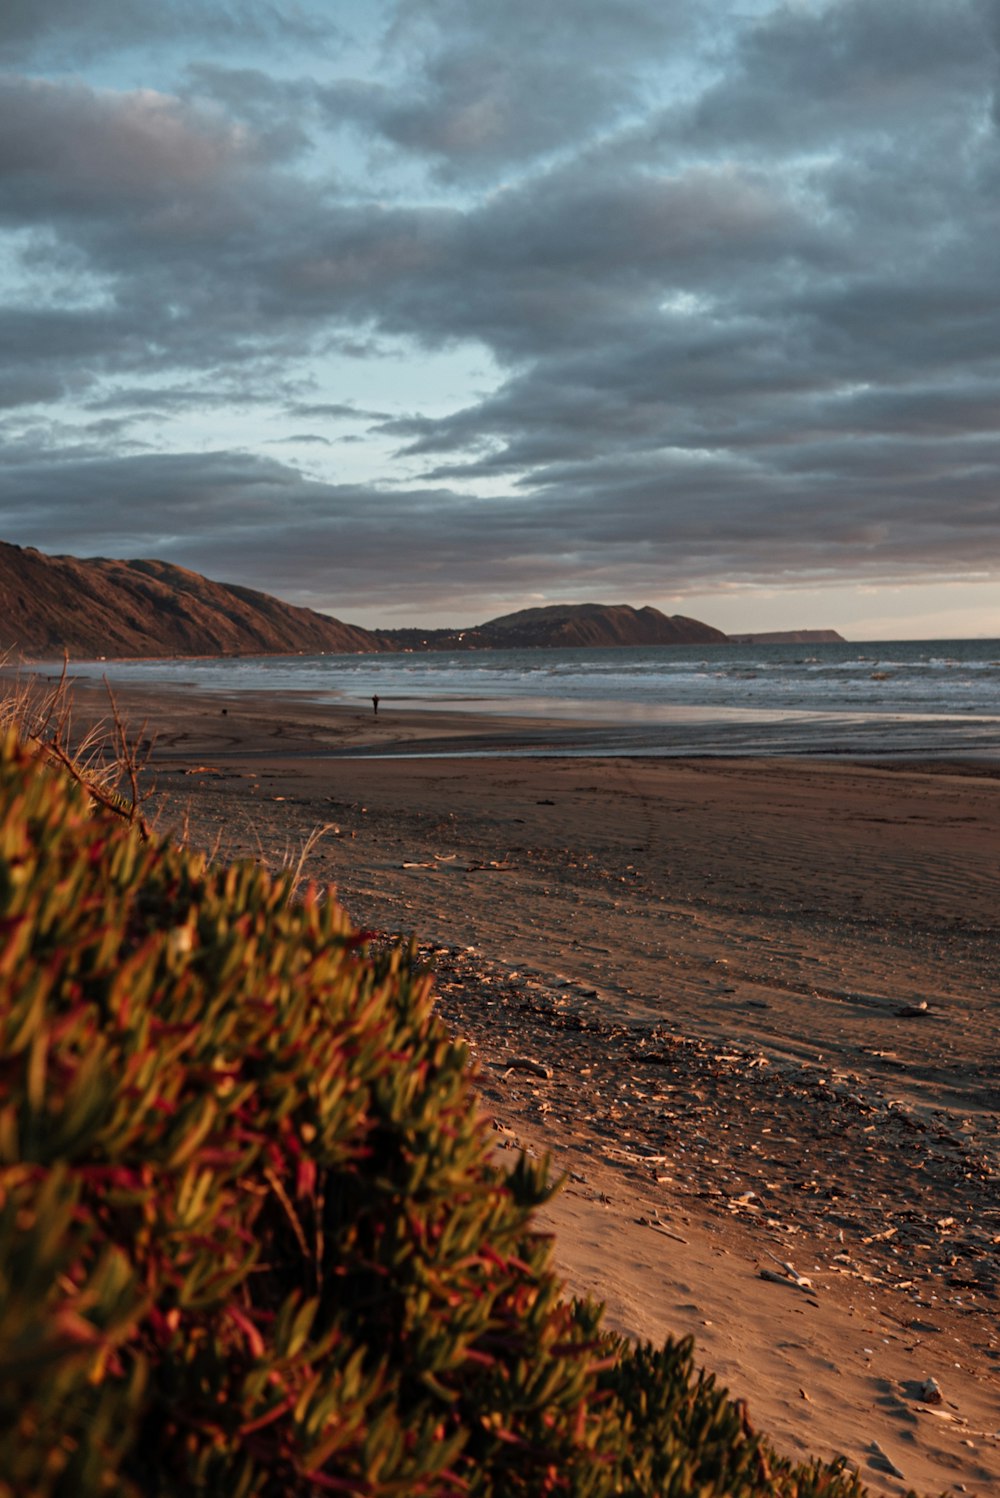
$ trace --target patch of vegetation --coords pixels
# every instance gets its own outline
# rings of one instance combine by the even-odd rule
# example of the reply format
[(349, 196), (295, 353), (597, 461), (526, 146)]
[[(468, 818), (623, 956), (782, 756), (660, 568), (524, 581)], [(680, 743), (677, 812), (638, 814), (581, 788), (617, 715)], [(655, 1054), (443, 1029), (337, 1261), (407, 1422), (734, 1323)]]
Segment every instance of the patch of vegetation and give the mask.
[(711, 1379), (694, 1373), (690, 1343), (635, 1347), (604, 1332), (593, 1304), (565, 1301), (531, 1212), (551, 1194), (545, 1167), (521, 1158), (507, 1171), (492, 1165), (489, 1128), (476, 1111), (466, 1052), (435, 1018), (431, 982), (408, 949), (378, 950), (332, 900), (247, 862), (221, 866), (155, 838), (92, 797), (85, 782), (10, 730), (0, 748), (0, 1496), (88, 1498), (92, 1495), (407, 1495), (765, 1495), (847, 1498), (863, 1491), (849, 1472), (780, 1462)]

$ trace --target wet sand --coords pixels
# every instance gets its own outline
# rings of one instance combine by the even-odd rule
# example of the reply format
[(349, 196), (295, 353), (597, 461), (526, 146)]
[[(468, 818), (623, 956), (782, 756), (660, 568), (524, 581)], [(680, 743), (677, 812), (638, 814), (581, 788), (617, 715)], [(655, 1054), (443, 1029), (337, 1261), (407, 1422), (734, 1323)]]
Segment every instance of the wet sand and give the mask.
[[(474, 755), (523, 747), (540, 725), (453, 713), (360, 713), (291, 698), (215, 697), (132, 688), (117, 693), (132, 725), (156, 728), (152, 766), (163, 803), (163, 826), (221, 854), (295, 863), (314, 830), (326, 828), (304, 862), (308, 876), (333, 885), (356, 920), (376, 932), (416, 933), (437, 967), (441, 1014), (469, 1042), (499, 1146), (550, 1154), (568, 1184), (544, 1215), (567, 1286), (607, 1301), (609, 1324), (638, 1336), (694, 1333), (702, 1362), (750, 1405), (751, 1420), (789, 1453), (847, 1457), (874, 1491), (1000, 1493), (1000, 1127), (999, 771), (997, 765), (783, 760), (397, 757), (406, 747)], [(96, 698), (79, 689), (78, 724)]]

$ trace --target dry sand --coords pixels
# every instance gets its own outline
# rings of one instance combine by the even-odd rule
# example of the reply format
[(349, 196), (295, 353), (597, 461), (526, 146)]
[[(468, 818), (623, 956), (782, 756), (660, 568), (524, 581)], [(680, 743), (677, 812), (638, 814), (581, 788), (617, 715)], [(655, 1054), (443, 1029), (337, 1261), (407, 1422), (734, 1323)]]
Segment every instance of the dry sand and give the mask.
[[(364, 750), (508, 748), (538, 735), (538, 725), (444, 713), (362, 714), (295, 699), (167, 695), (137, 688), (118, 694), (136, 728), (143, 718), (156, 728), (155, 772), (170, 824), (226, 856), (296, 857), (314, 828), (328, 827), (306, 861), (309, 875), (334, 884), (353, 917), (374, 930), (417, 934), (437, 964), (441, 1012), (473, 1050), (499, 1147), (550, 1153), (568, 1183), (544, 1214), (567, 1286), (605, 1300), (609, 1325), (640, 1337), (694, 1334), (700, 1360), (749, 1406), (752, 1422), (790, 1455), (846, 1456), (874, 1491), (1000, 1493), (1000, 1221), (998, 1101), (1000, 766), (786, 761), (343, 757)], [(928, 1378), (940, 1386), (941, 1402), (924, 1397)], [(78, 722), (93, 695), (80, 688)]]

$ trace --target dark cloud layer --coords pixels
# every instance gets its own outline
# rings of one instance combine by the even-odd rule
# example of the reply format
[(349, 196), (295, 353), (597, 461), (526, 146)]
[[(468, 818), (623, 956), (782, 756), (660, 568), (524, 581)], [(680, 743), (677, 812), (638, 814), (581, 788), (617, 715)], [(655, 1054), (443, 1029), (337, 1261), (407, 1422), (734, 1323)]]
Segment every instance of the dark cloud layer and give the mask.
[(477, 6), (466, 0), (401, 0), (387, 36), (387, 60), (403, 66), (403, 77), (392, 82), (345, 79), (322, 90), (322, 101), (336, 119), (353, 119), (403, 151), (429, 161), (435, 173), (446, 180), (487, 177), (515, 163), (529, 163), (561, 151), (577, 151), (581, 144), (641, 110), (655, 74), (671, 63), (674, 49), (697, 28), (697, 8), (672, 0), (653, 5), (643, 0), (552, 0), (542, 7), (533, 0), (509, 0), (503, 5)]
[(178, 40), (190, 45), (242, 43), (249, 37), (272, 44), (294, 38), (308, 45), (330, 40), (336, 33), (320, 7), (260, 0), (159, 0), (154, 6), (144, 0), (35, 0), (4, 0), (0, 39), (0, 61), (55, 60), (75, 66), (96, 56), (134, 47), (147, 48)]
[[(992, 0), (833, 0), (705, 10), (685, 0), (561, 0), (482, 7), (465, 0), (387, 0), (378, 13), (345, 2), (328, 32), (321, 7), (186, 1), (164, 6), (16, 2), (4, 16), (0, 80), (0, 413), (0, 534), (47, 549), (156, 555), (346, 612), (407, 604), (468, 617), (477, 598), (596, 593), (643, 598), (742, 580), (949, 578), (1000, 570), (1000, 129), (1000, 7)], [(423, 362), (480, 350), (494, 371), (463, 398), (443, 402)], [(351, 389), (348, 363), (409, 366), (403, 398)], [(192, 438), (184, 422), (246, 418), (262, 413), (231, 445)], [(157, 43), (157, 60), (115, 72), (107, 57)], [(309, 448), (309, 470), (274, 460), (272, 443)], [(344, 483), (335, 466), (349, 449), (353, 470), (364, 477)]]

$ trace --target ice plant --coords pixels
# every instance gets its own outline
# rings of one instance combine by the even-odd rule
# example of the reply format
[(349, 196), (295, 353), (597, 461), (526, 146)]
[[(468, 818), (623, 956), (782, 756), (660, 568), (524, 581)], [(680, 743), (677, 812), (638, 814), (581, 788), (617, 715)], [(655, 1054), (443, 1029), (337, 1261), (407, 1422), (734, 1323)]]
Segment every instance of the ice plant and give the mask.
[(141, 834), (9, 732), (0, 750), (0, 1498), (183, 1494), (509, 1495), (650, 1493), (847, 1495), (861, 1490), (848, 1474), (780, 1463), (750, 1431), (722, 1390), (693, 1371), (689, 1344), (636, 1349), (603, 1332), (595, 1306), (564, 1300), (531, 1211), (550, 1194), (545, 1167), (521, 1158), (505, 1172), (495, 1167), (464, 1050), (435, 1018), (431, 982), (406, 948), (384, 949), (356, 930), (336, 902), (245, 862), (223, 866)]

